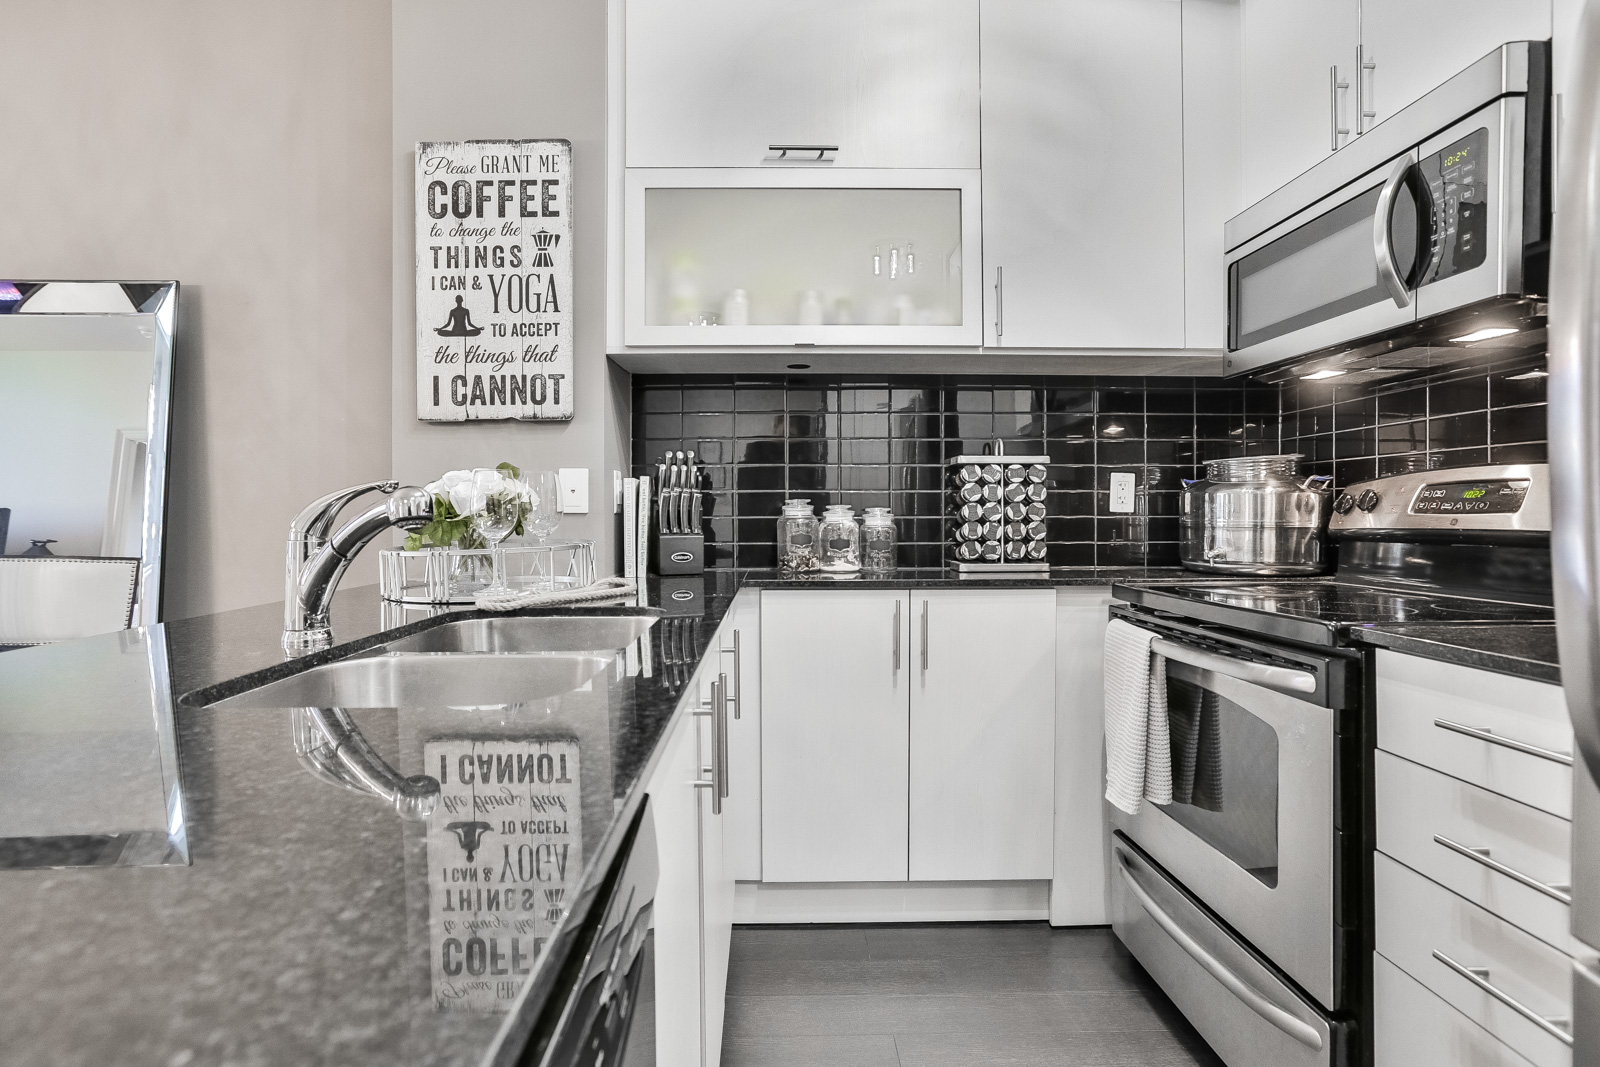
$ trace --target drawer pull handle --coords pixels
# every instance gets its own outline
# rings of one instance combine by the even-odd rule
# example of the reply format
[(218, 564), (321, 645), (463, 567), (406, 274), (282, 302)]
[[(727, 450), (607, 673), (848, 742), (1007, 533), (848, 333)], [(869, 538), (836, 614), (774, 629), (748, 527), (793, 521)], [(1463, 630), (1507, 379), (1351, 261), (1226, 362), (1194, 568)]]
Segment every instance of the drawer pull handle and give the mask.
[(1489, 969), (1466, 967), (1439, 951), (1434, 949), (1432, 956), (1451, 970), (1569, 1047), (1573, 1045), (1573, 1037), (1566, 1027), (1569, 1020), (1562, 1018), (1545, 1018), (1489, 982)]
[(1567, 905), (1572, 903), (1569, 887), (1544, 883), (1491, 858), (1489, 849), (1468, 847), (1436, 833), (1433, 837), (1434, 842), (1513, 880)]
[(1570, 754), (1558, 752), (1497, 735), (1487, 728), (1472, 727), (1442, 719), (1434, 719), (1434, 726), (1516, 751), (1531, 755), (1570, 767), (1574, 761)]

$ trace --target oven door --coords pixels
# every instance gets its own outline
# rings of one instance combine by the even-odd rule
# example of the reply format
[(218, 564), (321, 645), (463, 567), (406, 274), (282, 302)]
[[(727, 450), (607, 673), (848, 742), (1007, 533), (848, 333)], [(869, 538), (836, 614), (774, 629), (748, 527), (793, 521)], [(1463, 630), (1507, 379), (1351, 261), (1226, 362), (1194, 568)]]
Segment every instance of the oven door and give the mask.
[(1157, 645), (1209, 667), (1166, 658), (1169, 714), (1173, 725), (1174, 803), (1162, 806), (1146, 802), (1135, 817), (1106, 805), (1111, 826), (1142, 849), (1241, 936), (1328, 1009), (1340, 1009), (1335, 962), (1335, 711), (1289, 694), (1306, 675), (1181, 644), (1165, 635)]

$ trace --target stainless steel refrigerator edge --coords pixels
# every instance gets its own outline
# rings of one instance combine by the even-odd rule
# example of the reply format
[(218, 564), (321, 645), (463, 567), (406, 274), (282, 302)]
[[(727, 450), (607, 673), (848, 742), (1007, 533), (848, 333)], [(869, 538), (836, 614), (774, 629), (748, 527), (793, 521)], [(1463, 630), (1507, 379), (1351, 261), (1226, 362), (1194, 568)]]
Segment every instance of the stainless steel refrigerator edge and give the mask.
[(1563, 97), (1569, 108), (1564, 118), (1551, 274), (1549, 371), (1549, 440), (1552, 481), (1552, 547), (1555, 575), (1554, 588), (1562, 682), (1585, 773), (1574, 774), (1573, 873), (1573, 934), (1586, 946), (1574, 973), (1574, 1064), (1600, 1065), (1600, 865), (1600, 793), (1595, 784), (1600, 772), (1600, 606), (1596, 599), (1600, 570), (1600, 9), (1589, 2), (1580, 21), (1575, 66)]

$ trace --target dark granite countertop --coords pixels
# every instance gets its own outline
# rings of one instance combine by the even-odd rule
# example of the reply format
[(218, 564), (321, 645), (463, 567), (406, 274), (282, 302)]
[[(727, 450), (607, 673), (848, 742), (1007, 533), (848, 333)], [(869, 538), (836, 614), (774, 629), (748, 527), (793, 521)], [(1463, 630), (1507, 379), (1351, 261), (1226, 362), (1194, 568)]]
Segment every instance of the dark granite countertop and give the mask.
[[(185, 693), (213, 700), (327, 660), (361, 654), (400, 634), (439, 623), (380, 603), (375, 588), (342, 591), (332, 613), (336, 648), (288, 663), (280, 649), (281, 607), (268, 605), (0, 655), (0, 872), (10, 948), (0, 971), (0, 1059), (16, 1063), (160, 1065), (476, 1065), (508, 1019), (529, 1023), (552, 970), (533, 962), (562, 955), (550, 891), (586, 905), (638, 803), (648, 765), (737, 586), (732, 575), (706, 575), (704, 597), (673, 607), (649, 629), (649, 646), (589, 659), (601, 669), (583, 685), (552, 697), (489, 707), (349, 710), (372, 747), (401, 773), (448, 775), (440, 810), (426, 820), (403, 821), (386, 801), (319, 776), (296, 748), (296, 708), (199, 708)], [(452, 796), (485, 823), (472, 861), (447, 809)], [(545, 754), (563, 761), (552, 786), (515, 775)], [(478, 981), (461, 972), (462, 945), (481, 934)], [(545, 824), (495, 840), (509, 815), (533, 813)], [(508, 776), (486, 791), (460, 784), (479, 765)], [(464, 892), (482, 911), (450, 916)], [(506, 1011), (531, 972), (532, 983), (515, 1012)]]
[(1352, 638), (1367, 644), (1417, 656), (1560, 685), (1561, 681), (1555, 623), (1477, 623), (1426, 624), (1398, 624), (1357, 627), (1349, 631)]
[(950, 588), (1023, 588), (1077, 586), (1108, 586), (1115, 582), (1148, 581), (1203, 580), (1216, 578), (1175, 567), (1057, 567), (1040, 574), (1016, 574), (994, 573), (960, 574), (949, 568), (900, 568), (889, 574), (828, 575), (824, 574), (798, 575), (774, 569), (745, 569), (735, 573), (739, 588), (816, 588), (833, 587), (887, 589), (939, 587)]
[[(648, 646), (607, 654), (603, 668), (578, 689), (524, 703), (464, 708), (349, 709), (350, 718), (381, 757), (403, 774), (456, 775), (443, 792), (461, 791), (466, 769), (563, 754), (572, 768), (557, 833), (569, 844), (558, 875), (511, 905), (503, 890), (509, 844), (495, 839), (504, 810), (483, 811), (476, 791), (465, 800), (488, 824), (470, 861), (462, 834), (443, 825), (444, 809), (425, 820), (403, 821), (383, 799), (342, 786), (305, 758), (303, 708), (212, 708), (205, 705), (331, 661), (380, 651), (385, 642), (441, 623), (427, 611), (382, 603), (372, 587), (342, 591), (333, 601), (334, 648), (291, 661), (280, 650), (281, 606), (266, 605), (0, 655), (0, 875), (11, 947), (0, 975), (0, 1048), (19, 1063), (130, 1065), (293, 1064), (467, 1065), (480, 1063), (508, 1018), (527, 1023), (554, 968), (534, 968), (532, 960), (559, 958), (571, 920), (557, 929), (542, 894), (552, 887), (581, 902), (603, 875), (640, 796), (642, 779), (716, 627), (740, 588), (1055, 587), (1184, 577), (1181, 568), (1064, 568), (1043, 576), (957, 576), (947, 570), (911, 570), (844, 581), (757, 570), (648, 581), (647, 600), (666, 612), (649, 630)], [(499, 910), (480, 933), (501, 931), (481, 982), (444, 974), (442, 961), (476, 928), (452, 924), (441, 903), (478, 889), (502, 888)], [(596, 613), (587, 607), (524, 614)], [(503, 803), (536, 803), (531, 793)]]

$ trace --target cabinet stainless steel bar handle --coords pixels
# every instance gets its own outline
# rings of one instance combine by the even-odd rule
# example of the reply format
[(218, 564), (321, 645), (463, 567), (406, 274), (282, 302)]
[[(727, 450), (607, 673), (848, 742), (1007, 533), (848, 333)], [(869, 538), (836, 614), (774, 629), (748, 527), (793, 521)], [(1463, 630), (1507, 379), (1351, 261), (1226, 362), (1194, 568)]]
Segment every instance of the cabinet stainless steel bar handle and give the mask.
[(1434, 842), (1485, 867), (1567, 905), (1572, 903), (1569, 887), (1544, 883), (1491, 858), (1490, 849), (1486, 847), (1468, 847), (1436, 833), (1433, 837)]
[(892, 654), (893, 671), (897, 673), (901, 667), (901, 601), (897, 599), (894, 605)]
[(733, 681), (730, 699), (733, 709), (733, 717), (737, 719), (741, 718), (742, 687), (741, 676), (741, 655), (740, 632), (736, 627), (732, 632), (732, 647), (721, 647), (720, 652), (733, 655)]
[(1239, 1000), (1269, 1023), (1302, 1044), (1315, 1051), (1320, 1051), (1324, 1044), (1323, 1036), (1313, 1027), (1276, 1004), (1210, 952), (1161, 907), (1139, 882), (1130, 865), (1130, 854), (1114, 845), (1114, 853), (1120, 875), (1127, 888), (1144, 911), (1174, 942)]
[(995, 287), (996, 301), (996, 311), (995, 328), (997, 341), (1003, 337), (1003, 267), (997, 266)]
[(725, 798), (730, 794), (730, 750), (727, 708), (728, 676), (720, 673), (718, 681), (713, 687), (713, 697), (716, 702), (719, 713), (712, 719), (716, 727), (717, 764), (720, 768), (720, 797)]
[(1544, 1017), (1489, 982), (1490, 970), (1483, 967), (1469, 967), (1461, 964), (1438, 950), (1432, 950), (1432, 957), (1489, 995), (1569, 1047), (1573, 1045), (1573, 1037), (1567, 1028), (1569, 1020), (1558, 1017)]
[(1338, 66), (1330, 66), (1330, 122), (1331, 132), (1330, 151), (1336, 151), (1339, 147), (1339, 137), (1349, 135), (1349, 127), (1341, 127), (1339, 123), (1338, 95), (1340, 90), (1345, 90), (1349, 89), (1349, 83), (1339, 79)]
[[(1375, 78), (1376, 62), (1365, 55), (1363, 46), (1358, 45), (1357, 52), (1358, 65), (1357, 88), (1359, 113), (1357, 127), (1357, 134), (1364, 134), (1372, 128), (1367, 121), (1376, 117), (1376, 109), (1372, 106), (1375, 95)], [(1369, 71), (1372, 75), (1371, 79), (1366, 78)]]
[(768, 145), (768, 151), (778, 153), (778, 159), (786, 159), (791, 152), (803, 154), (815, 153), (816, 162), (825, 159), (828, 153), (835, 153), (839, 151), (839, 145), (802, 144), (800, 145)]
[(1571, 767), (1574, 758), (1569, 754), (1555, 751), (1494, 734), (1491, 729), (1479, 727), (1473, 727), (1442, 719), (1435, 719), (1433, 723), (1436, 727), (1484, 741), (1488, 743), (1538, 757), (1556, 763)]
[(920, 652), (921, 658), (921, 670), (924, 674), (928, 670), (929, 642), (929, 601), (923, 600), (921, 611), (921, 648)]

